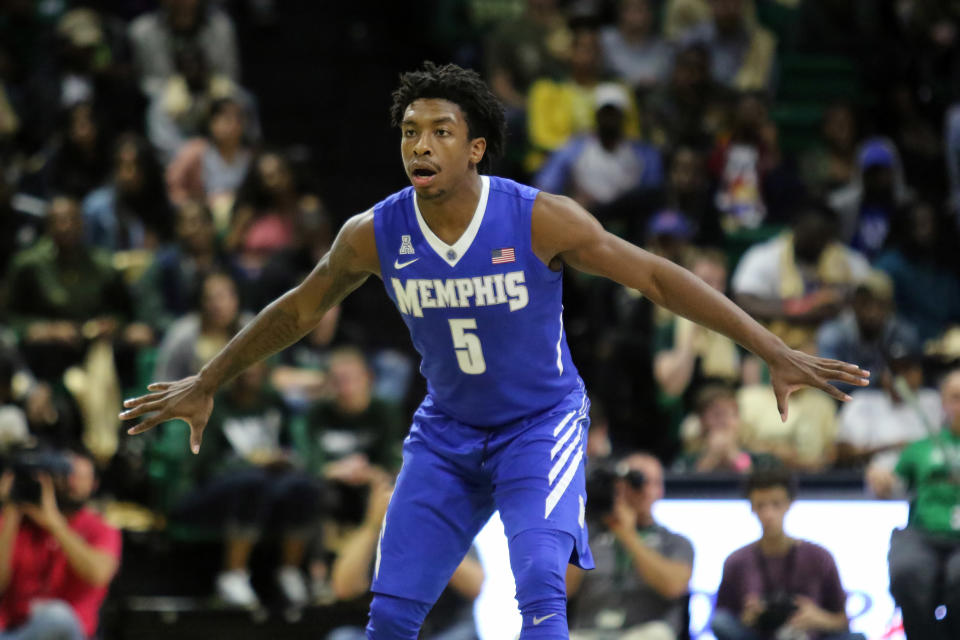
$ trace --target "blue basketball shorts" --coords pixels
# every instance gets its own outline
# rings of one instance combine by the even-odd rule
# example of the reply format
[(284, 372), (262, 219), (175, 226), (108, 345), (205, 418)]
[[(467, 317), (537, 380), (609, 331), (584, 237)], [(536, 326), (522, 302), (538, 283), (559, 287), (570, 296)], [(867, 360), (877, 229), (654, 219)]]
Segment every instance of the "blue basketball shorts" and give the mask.
[(495, 510), (499, 510), (508, 542), (521, 532), (532, 529), (548, 529), (568, 532), (576, 542), (569, 561), (584, 569), (594, 568), (585, 521), (585, 455), (590, 406), (582, 382), (560, 402), (550, 409), (497, 429), (478, 428), (459, 422), (437, 409), (428, 395), (415, 414), (411, 430), (404, 443), (402, 468), (384, 521), (376, 558), (372, 591), (432, 603), (436, 601), (477, 534)]

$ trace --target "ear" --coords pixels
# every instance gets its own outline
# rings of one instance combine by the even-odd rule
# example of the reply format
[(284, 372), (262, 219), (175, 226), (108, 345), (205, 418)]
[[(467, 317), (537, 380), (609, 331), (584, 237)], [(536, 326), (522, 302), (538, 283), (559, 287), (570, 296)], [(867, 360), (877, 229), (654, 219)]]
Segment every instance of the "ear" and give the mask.
[(469, 143), (470, 148), (469, 157), (470, 163), (475, 166), (479, 164), (485, 154), (486, 146), (486, 139), (482, 137), (471, 139)]

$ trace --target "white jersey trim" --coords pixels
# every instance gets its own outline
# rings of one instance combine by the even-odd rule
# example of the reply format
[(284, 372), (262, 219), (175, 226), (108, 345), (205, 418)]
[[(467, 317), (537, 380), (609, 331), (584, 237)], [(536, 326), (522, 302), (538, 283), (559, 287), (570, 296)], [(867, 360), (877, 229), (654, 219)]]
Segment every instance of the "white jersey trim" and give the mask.
[(471, 246), (477, 235), (485, 213), (489, 192), (489, 176), (481, 176), (482, 188), (477, 207), (469, 224), (463, 233), (453, 245), (449, 245), (439, 238), (429, 227), (423, 217), (419, 208), (415, 191), (412, 192), (413, 203), (417, 221), (422, 234), (432, 249), (446, 262), (452, 267), (456, 265)]

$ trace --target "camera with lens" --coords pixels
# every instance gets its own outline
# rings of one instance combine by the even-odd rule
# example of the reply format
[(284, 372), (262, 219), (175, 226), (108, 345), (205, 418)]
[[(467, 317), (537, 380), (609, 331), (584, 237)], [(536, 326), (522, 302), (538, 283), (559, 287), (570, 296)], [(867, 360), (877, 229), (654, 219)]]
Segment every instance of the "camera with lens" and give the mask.
[(595, 521), (611, 513), (613, 509), (616, 485), (619, 480), (624, 480), (632, 489), (642, 489), (646, 482), (646, 478), (641, 471), (631, 469), (625, 465), (613, 465), (605, 464), (595, 468), (588, 473), (586, 480), (587, 499), (586, 508), (586, 518)]
[(48, 450), (25, 450), (14, 453), (8, 458), (6, 467), (13, 471), (14, 477), (13, 485), (11, 489), (10, 501), (16, 503), (24, 503), (39, 504), (41, 499), (41, 488), (36, 476), (40, 473), (46, 473), (55, 478), (68, 476), (72, 470), (72, 464), (68, 456), (60, 452)]
[(765, 597), (765, 607), (754, 623), (754, 628), (759, 631), (767, 633), (775, 632), (787, 622), (797, 609), (793, 595), (784, 591), (777, 591)]

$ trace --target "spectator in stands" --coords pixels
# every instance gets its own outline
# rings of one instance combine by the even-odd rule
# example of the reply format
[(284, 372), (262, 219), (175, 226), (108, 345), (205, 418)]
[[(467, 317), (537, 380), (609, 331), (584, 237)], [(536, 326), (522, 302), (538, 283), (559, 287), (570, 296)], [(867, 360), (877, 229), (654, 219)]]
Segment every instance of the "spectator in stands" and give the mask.
[(621, 78), (636, 90), (646, 91), (666, 80), (672, 63), (673, 51), (669, 44), (660, 38), (656, 31), (655, 16), (649, 0), (619, 0), (617, 7), (617, 24), (603, 29), (601, 33), (601, 43), (606, 64), (615, 77)]
[[(924, 380), (920, 346), (916, 339), (893, 339), (884, 348), (884, 361), (882, 367), (870, 369), (879, 380), (878, 389), (862, 389), (851, 391), (852, 400), (843, 405), (839, 414), (838, 445), (838, 463), (847, 466), (866, 466), (893, 469), (902, 450), (912, 442), (922, 439), (930, 429), (941, 423), (940, 398), (934, 390), (922, 388)], [(904, 383), (908, 387), (910, 397), (902, 397)]]
[(896, 147), (887, 138), (875, 137), (863, 142), (858, 150), (856, 171), (850, 183), (830, 193), (827, 202), (840, 215), (841, 238), (871, 258), (875, 257), (883, 247), (898, 209), (907, 205), (913, 200), (914, 194), (905, 181), (901, 162)]
[[(0, 154), (0, 281), (5, 282), (7, 271), (14, 255), (34, 242), (42, 229), (42, 221), (33, 216), (14, 207), (15, 186), (8, 174), (10, 167), (5, 163)], [(3, 305), (4, 287), (0, 285), (0, 309)]]
[(711, 145), (715, 136), (726, 123), (728, 108), (726, 90), (712, 79), (709, 72), (710, 54), (706, 47), (701, 44), (694, 43), (682, 47), (675, 56), (669, 81), (653, 90), (647, 99), (646, 110), (650, 115), (652, 130), (665, 138), (666, 143), (673, 146), (689, 145), (697, 149), (705, 149)]
[(361, 504), (372, 476), (383, 471), (394, 472), (399, 469), (401, 460), (402, 422), (400, 410), (373, 395), (373, 375), (366, 358), (358, 349), (344, 346), (330, 355), (328, 373), (333, 399), (316, 403), (307, 413), (307, 420), (310, 430), (306, 456), (311, 470), (333, 482), (341, 497), (340, 506), (335, 516), (338, 520), (359, 521), (363, 513), (355, 508)]
[(47, 196), (63, 193), (79, 199), (103, 184), (108, 178), (112, 164), (111, 143), (102, 121), (98, 119), (91, 102), (79, 102), (61, 113), (61, 123), (57, 133), (42, 154), (43, 164), (38, 174), (24, 176), (24, 189), (42, 196)]
[[(737, 345), (728, 338), (678, 316), (673, 316), (671, 322), (663, 325), (654, 338), (654, 375), (662, 392), (671, 398), (682, 398), (687, 411), (693, 408), (693, 399), (704, 384), (712, 381), (736, 385), (741, 379), (741, 357)], [(720, 292), (726, 292), (727, 277), (726, 256), (718, 251), (703, 251), (695, 254), (688, 264), (692, 272)]]
[[(817, 334), (818, 354), (822, 357), (858, 363), (862, 368), (874, 372), (883, 372), (886, 364), (886, 355), (893, 344), (910, 345), (911, 352), (919, 348), (919, 340), (915, 328), (894, 314), (892, 280), (882, 271), (872, 269), (868, 276), (855, 288), (850, 309), (844, 311), (836, 318), (822, 325)], [(871, 386), (878, 387), (881, 383), (881, 376), (875, 374), (871, 381)], [(838, 387), (848, 393), (856, 387), (839, 383)]]
[(785, 164), (780, 150), (776, 125), (769, 117), (766, 100), (763, 95), (746, 93), (739, 98), (729, 136), (720, 136), (707, 164), (717, 182), (716, 205), (722, 214), (721, 224), (727, 232), (732, 232), (745, 228), (755, 228), (767, 220), (782, 217), (782, 211), (795, 207), (797, 201), (803, 194), (803, 187)]
[(743, 386), (737, 393), (739, 411), (741, 419), (740, 438), (745, 448), (754, 453), (773, 456), (786, 466), (793, 469), (810, 472), (822, 471), (834, 462), (836, 455), (835, 443), (837, 430), (836, 403), (829, 395), (818, 389), (807, 388), (794, 392), (790, 398), (789, 412), (785, 421), (778, 408), (776, 399), (768, 384), (751, 384)]
[(538, 188), (551, 192), (568, 194), (588, 209), (598, 205), (609, 205), (632, 190), (658, 188), (664, 179), (659, 150), (651, 145), (625, 138), (625, 117), (631, 106), (630, 95), (624, 86), (613, 83), (597, 85), (594, 91), (596, 124), (593, 132), (577, 136), (550, 156), (534, 181)]
[[(566, 74), (559, 79), (541, 77), (531, 86), (527, 104), (528, 132), (531, 145), (536, 152), (551, 152), (561, 148), (575, 135), (589, 132), (595, 127), (596, 93), (597, 86), (605, 86), (603, 73), (599, 34), (595, 27), (581, 24), (574, 32), (569, 66)], [(637, 106), (631, 96), (628, 107), (624, 111), (624, 133), (629, 140), (638, 137), (640, 131)], [(537, 159), (530, 165), (537, 169), (541, 161)]]
[[(334, 563), (331, 578), (331, 586), (338, 600), (349, 600), (357, 598), (368, 592), (375, 567), (378, 543), (382, 525), (393, 488), (386, 475), (379, 475), (372, 479), (369, 499), (363, 522), (345, 541)], [(418, 637), (426, 640), (476, 640), (477, 636), (473, 614), (473, 603), (481, 592), (484, 580), (484, 572), (475, 551), (471, 550), (454, 572), (447, 587), (429, 613)], [(362, 640), (367, 637), (363, 629), (356, 627), (341, 627), (330, 633), (325, 640)]]
[[(960, 458), (956, 455), (960, 448), (960, 369), (954, 369), (941, 382), (941, 396), (945, 417), (945, 427), (937, 434), (913, 443), (903, 451), (894, 470), (873, 467), (867, 474), (868, 483), (876, 495), (883, 498), (909, 490), (913, 497), (908, 525), (892, 532), (889, 556), (890, 590), (902, 612), (904, 628), (908, 638), (939, 640), (958, 637), (960, 633), (960, 547), (960, 485)], [(935, 609), (942, 604), (947, 605), (947, 618), (941, 622), (936, 620)]]
[(333, 237), (329, 217), (318, 199), (316, 207), (297, 210), (294, 220), (295, 229), (292, 246), (278, 251), (270, 256), (257, 283), (256, 291), (245, 302), (255, 310), (259, 310), (284, 293), (299, 284), (303, 279), (316, 265), (330, 247)]
[(15, 640), (63, 638), (73, 640), (95, 637), (99, 622), (99, 611), (120, 562), (121, 548), (120, 532), (106, 524), (100, 516), (86, 506), (97, 485), (94, 463), (88, 455), (71, 453), (66, 456), (71, 471), (64, 476), (39, 475), (40, 497), (36, 503), (22, 501), (11, 495), (15, 476), (8, 470), (0, 478), (0, 502), (3, 506), (0, 518), (0, 637)]
[(836, 217), (830, 210), (815, 206), (807, 206), (799, 212), (790, 231), (750, 248), (741, 259), (734, 273), (732, 287), (735, 301), (750, 314), (761, 321), (793, 348), (804, 346), (812, 349), (815, 332), (819, 324), (836, 316), (844, 307), (854, 287), (869, 275), (869, 264), (862, 256), (836, 241)]
[(526, 109), (527, 95), (530, 87), (537, 78), (557, 76), (561, 74), (570, 55), (570, 33), (564, 16), (556, 0), (526, 0), (526, 10), (519, 19), (505, 21), (495, 32), (487, 45), (487, 71), (491, 88), (508, 109), (521, 113)]
[(751, 475), (747, 483), (747, 497), (762, 528), (761, 539), (733, 552), (725, 561), (711, 626), (718, 640), (771, 640), (775, 638), (819, 638), (823, 640), (864, 640), (863, 634), (849, 633), (849, 623), (845, 610), (847, 596), (840, 581), (835, 561), (828, 550), (812, 542), (791, 537), (784, 529), (784, 520), (796, 495), (795, 483), (789, 472), (782, 470), (762, 470)]
[[(21, 70), (25, 74), (21, 95), (23, 102), (23, 129), (21, 143), (31, 153), (45, 143), (61, 112), (83, 103), (94, 106), (97, 122), (109, 123), (114, 130), (138, 129), (142, 126), (143, 100), (127, 67), (127, 43), (119, 22), (88, 7), (80, 7), (64, 12), (56, 23), (55, 34), (32, 34), (36, 39), (33, 44), (42, 55)], [(25, 26), (19, 23), (9, 38), (18, 40), (31, 37), (20, 31)], [(78, 198), (86, 192), (76, 192)]]
[(849, 0), (845, 2), (833, 2), (818, 0), (801, 3), (798, 7), (799, 11), (796, 20), (794, 36), (797, 50), (819, 54), (843, 55), (862, 59), (878, 55), (884, 26), (882, 18), (883, 5), (866, 0)]
[(915, 326), (922, 342), (936, 338), (952, 324), (960, 323), (960, 238), (954, 222), (930, 203), (921, 201), (914, 204), (903, 214), (894, 219), (886, 250), (880, 254), (875, 263), (876, 267), (888, 273), (893, 281), (896, 307), (905, 320)]
[(199, 311), (183, 316), (170, 326), (158, 350), (156, 368), (154, 377), (159, 380), (175, 380), (197, 371), (225, 345), (246, 322), (250, 317), (240, 313), (237, 285), (231, 276), (224, 272), (212, 271), (203, 276), (199, 304)]
[(179, 154), (189, 139), (209, 134), (215, 137), (217, 132), (212, 129), (213, 108), (219, 100), (231, 100), (239, 111), (240, 125), (240, 134), (233, 146), (237, 146), (245, 132), (252, 140), (258, 133), (255, 102), (252, 96), (227, 76), (210, 73), (201, 47), (193, 46), (176, 53), (177, 74), (167, 79), (161, 91), (152, 100), (147, 113), (147, 128), (149, 137), (165, 162), (169, 162)]
[(48, 382), (32, 380), (30, 374), (15, 349), (0, 347), (0, 407), (10, 408), (11, 413), (22, 415), (25, 420), (29, 446), (50, 449), (66, 449), (76, 447), (81, 443), (82, 427), (77, 408), (67, 393), (56, 391)]
[[(169, 480), (176, 487), (165, 489), (178, 496), (170, 513), (171, 522), (224, 531), (225, 539), (223, 568), (216, 580), (217, 596), (229, 605), (254, 608), (260, 601), (251, 586), (248, 568), (250, 555), (258, 538), (267, 528), (280, 534), (280, 565), (276, 573), (276, 579), (286, 600), (292, 604), (302, 606), (308, 603), (310, 595), (301, 569), (309, 538), (319, 521), (323, 500), (319, 483), (312, 475), (297, 470), (292, 450), (289, 417), (279, 396), (267, 383), (269, 367), (263, 361), (247, 369), (219, 394), (205, 434), (204, 445), (199, 455), (180, 454), (179, 469)], [(164, 447), (169, 451), (174, 445), (170, 433), (163, 433)]]
[(703, 155), (692, 147), (683, 145), (673, 149), (668, 159), (664, 183), (661, 187), (650, 189), (640, 188), (608, 206), (597, 206), (591, 211), (610, 229), (637, 243), (643, 243), (646, 224), (658, 211), (673, 210), (684, 216), (691, 224), (694, 231), (693, 240), (699, 246), (717, 247), (723, 245), (723, 234), (711, 190), (711, 184), (705, 168)]
[(315, 196), (301, 191), (287, 158), (277, 152), (265, 152), (253, 160), (251, 168), (237, 193), (227, 234), (224, 242), (226, 250), (237, 255), (238, 264), (250, 280), (256, 280), (266, 262), (273, 253), (293, 245), (296, 221), (301, 212), (318, 211), (321, 205), (320, 200)]
[(736, 394), (731, 387), (721, 384), (710, 384), (702, 387), (696, 397), (695, 408), (698, 431), (696, 448), (680, 457), (673, 465), (673, 471), (702, 473), (721, 472), (744, 474), (759, 466), (774, 466), (778, 461), (770, 456), (754, 454), (743, 448), (740, 442), (740, 422)]
[(612, 489), (614, 494), (600, 499), (612, 506), (609, 513), (597, 514), (601, 521), (593, 523), (590, 543), (596, 568), (588, 573), (569, 565), (567, 572), (567, 591), (571, 601), (570, 640), (594, 640), (615, 633), (619, 637), (652, 640), (672, 640), (679, 637), (686, 617), (683, 612), (693, 567), (694, 553), (690, 541), (657, 523), (652, 514), (653, 505), (663, 496), (663, 470), (658, 460), (649, 454), (636, 453), (626, 457), (619, 465), (624, 468)]
[(694, 231), (692, 224), (684, 215), (672, 210), (662, 210), (651, 217), (646, 226), (646, 243), (645, 248), (649, 251), (678, 264), (684, 265), (690, 262), (693, 250), (691, 242)]
[(150, 344), (154, 333), (143, 323), (123, 324), (132, 317), (132, 300), (120, 274), (113, 266), (109, 254), (85, 244), (83, 219), (77, 200), (63, 196), (52, 199), (46, 215), (47, 233), (34, 245), (13, 257), (9, 275), (8, 318), (21, 337), (25, 357), (32, 371), (44, 380), (56, 380), (66, 367), (79, 361), (85, 353), (87, 343), (100, 337), (118, 335), (121, 341), (133, 345)]
[(252, 153), (247, 143), (247, 117), (243, 104), (232, 98), (223, 98), (213, 102), (209, 109), (208, 136), (192, 139), (184, 145), (168, 167), (166, 177), (171, 201), (178, 204), (191, 200), (208, 203), (214, 211), (227, 212), (232, 207), (235, 195), (247, 174), (252, 158)]
[(176, 210), (174, 227), (176, 238), (175, 243), (161, 249), (143, 275), (134, 286), (138, 301), (136, 314), (145, 322), (163, 332), (179, 317), (193, 310), (200, 297), (201, 286), (207, 275), (216, 271), (227, 271), (228, 261), (221, 251), (214, 226), (213, 217), (208, 207), (200, 202), (187, 201)]
[(142, 90), (149, 96), (156, 95), (161, 89), (165, 80), (175, 73), (175, 52), (191, 45), (201, 48), (211, 70), (236, 82), (240, 77), (239, 56), (234, 26), (230, 18), (219, 8), (206, 0), (163, 0), (161, 7), (152, 12), (141, 15), (129, 25), (129, 34), (133, 49), (133, 62), (139, 76)]
[(170, 238), (172, 229), (171, 210), (165, 193), (161, 171), (145, 140), (133, 134), (126, 134), (117, 141), (113, 158), (112, 181), (87, 195), (82, 204), (88, 241), (90, 245), (113, 251), (133, 249), (154, 249)]
[(680, 38), (683, 43), (700, 42), (706, 45), (710, 52), (712, 78), (724, 86), (742, 91), (765, 90), (769, 86), (776, 55), (776, 39), (772, 33), (746, 18), (745, 0), (711, 0), (711, 19), (692, 28)]
[(800, 159), (800, 173), (804, 183), (814, 197), (823, 197), (828, 193), (850, 182), (854, 175), (856, 164), (857, 125), (856, 114), (852, 106), (845, 102), (837, 102), (825, 108), (821, 128), (821, 139), (810, 149), (804, 152)]
[(329, 363), (333, 350), (332, 346), (338, 331), (341, 308), (339, 305), (330, 309), (323, 317), (318, 325), (300, 341), (278, 354), (279, 361), (273, 371), (272, 384), (283, 396), (288, 405), (298, 409), (306, 405), (311, 405), (324, 399), (330, 394), (330, 386), (328, 378)]

